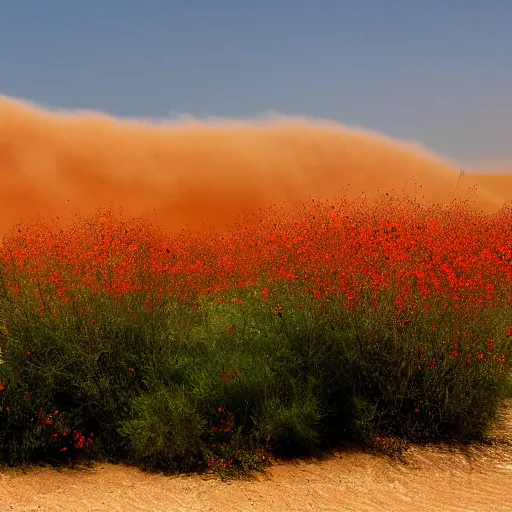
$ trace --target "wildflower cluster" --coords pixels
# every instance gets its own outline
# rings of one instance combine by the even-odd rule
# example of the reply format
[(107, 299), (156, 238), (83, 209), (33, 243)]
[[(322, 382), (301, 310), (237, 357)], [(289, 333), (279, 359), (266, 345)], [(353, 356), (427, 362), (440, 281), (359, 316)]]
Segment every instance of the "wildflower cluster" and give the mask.
[(491, 216), (478, 213), (466, 202), (425, 206), (410, 199), (386, 197), (377, 202), (343, 198), (334, 202), (310, 201), (297, 210), (271, 208), (245, 217), (222, 231), (184, 231), (168, 234), (145, 218), (126, 219), (121, 212), (106, 207), (66, 225), (37, 222), (16, 226), (0, 245), (0, 457), (10, 461), (32, 459), (94, 447), (113, 458), (132, 458), (154, 465), (205, 466), (221, 471), (269, 459), (255, 457), (263, 446), (276, 452), (297, 453), (352, 438), (371, 443), (400, 434), (411, 439), (482, 436), (493, 420), (499, 401), (509, 392), (512, 345), (512, 211), (505, 209)]

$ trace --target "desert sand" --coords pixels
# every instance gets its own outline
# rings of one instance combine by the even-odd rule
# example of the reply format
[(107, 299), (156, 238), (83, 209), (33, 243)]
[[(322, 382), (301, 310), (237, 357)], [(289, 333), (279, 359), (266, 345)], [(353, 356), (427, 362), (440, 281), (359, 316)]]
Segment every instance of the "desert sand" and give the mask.
[(135, 468), (112, 465), (96, 465), (91, 468), (56, 471), (52, 469), (12, 470), (0, 472), (0, 510), (59, 512), (125, 511), (142, 512), (197, 511), (272, 511), (447, 512), (487, 512), (512, 510), (512, 403), (504, 405), (499, 425), (487, 444), (464, 447), (412, 447), (407, 450), (403, 462), (363, 452), (354, 447), (348, 447), (332, 454), (324, 460), (306, 460), (291, 462), (278, 462), (265, 473), (252, 479), (226, 482), (198, 475), (174, 476), (143, 472)]

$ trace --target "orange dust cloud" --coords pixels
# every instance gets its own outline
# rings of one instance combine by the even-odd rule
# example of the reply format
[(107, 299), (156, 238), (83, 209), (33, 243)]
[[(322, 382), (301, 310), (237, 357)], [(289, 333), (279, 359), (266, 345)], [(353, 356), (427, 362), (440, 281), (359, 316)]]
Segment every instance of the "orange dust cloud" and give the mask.
[[(342, 194), (357, 195), (363, 192), (372, 197), (388, 192), (415, 194), (426, 201), (445, 202), (451, 200), (461, 182), (474, 185), (465, 175), (459, 177), (459, 167), (415, 145), (398, 142), (377, 134), (345, 127), (336, 123), (298, 118), (271, 117), (237, 122), (228, 120), (201, 121), (190, 119), (178, 122), (158, 123), (116, 119), (101, 113), (89, 112), (53, 112), (0, 95), (0, 235), (4, 234), (17, 223), (28, 218), (65, 216), (77, 212), (87, 212), (105, 204), (119, 205), (128, 215), (141, 215), (152, 212), (165, 228), (198, 227), (204, 224), (221, 226), (235, 219), (238, 214), (248, 213), (271, 204), (285, 202), (292, 204), (314, 197), (328, 198)], [(503, 205), (504, 196), (512, 199), (512, 180), (495, 182), (488, 175), (478, 193), (478, 207), (489, 210), (496, 209)]]

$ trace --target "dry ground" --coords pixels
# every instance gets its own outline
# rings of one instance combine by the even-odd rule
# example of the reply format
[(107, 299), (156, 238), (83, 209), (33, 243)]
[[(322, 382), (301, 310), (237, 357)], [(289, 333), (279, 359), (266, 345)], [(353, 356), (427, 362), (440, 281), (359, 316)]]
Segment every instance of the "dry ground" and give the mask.
[(143, 512), (196, 511), (317, 511), (438, 511), (449, 512), (466, 511), (479, 512), (512, 511), (512, 403), (504, 405), (501, 423), (492, 437), (492, 443), (469, 448), (455, 447), (412, 447), (407, 452), (403, 463), (351, 449), (340, 451), (325, 460), (278, 463), (265, 474), (248, 481), (223, 482), (198, 476), (167, 477), (160, 474), (150, 474), (125, 466), (99, 465), (86, 469), (57, 471), (50, 469), (0, 472), (0, 511), (90, 512), (95, 511)]

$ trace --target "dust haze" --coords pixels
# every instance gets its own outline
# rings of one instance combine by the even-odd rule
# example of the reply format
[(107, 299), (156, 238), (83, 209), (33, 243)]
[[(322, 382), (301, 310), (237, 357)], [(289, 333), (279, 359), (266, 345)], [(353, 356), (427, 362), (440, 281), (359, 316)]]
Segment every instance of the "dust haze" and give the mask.
[(121, 206), (127, 215), (143, 215), (152, 212), (166, 229), (207, 226), (221, 227), (238, 216), (272, 204), (296, 204), (313, 196), (324, 198), (343, 195), (356, 196), (363, 192), (372, 198), (387, 192), (416, 194), (419, 199), (432, 202), (449, 202), (461, 186), (478, 186), (475, 206), (486, 211), (498, 210), (505, 200), (512, 199), (511, 174), (460, 174), (460, 167), (418, 146), (396, 141), (374, 133), (348, 128), (332, 122), (295, 118), (272, 117), (237, 122), (228, 120), (201, 121), (190, 119), (178, 122), (158, 123), (121, 120), (96, 112), (53, 112), (0, 95), (0, 237), (18, 222), (38, 218), (64, 218), (76, 212), (89, 212), (106, 203)]

